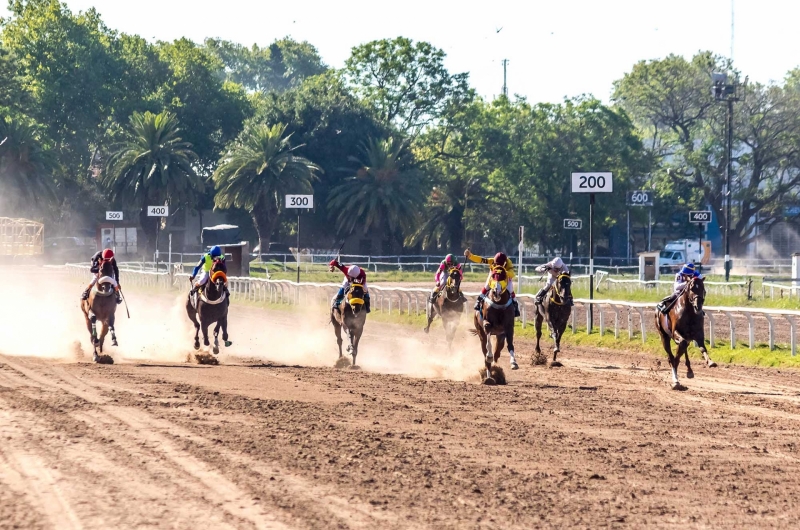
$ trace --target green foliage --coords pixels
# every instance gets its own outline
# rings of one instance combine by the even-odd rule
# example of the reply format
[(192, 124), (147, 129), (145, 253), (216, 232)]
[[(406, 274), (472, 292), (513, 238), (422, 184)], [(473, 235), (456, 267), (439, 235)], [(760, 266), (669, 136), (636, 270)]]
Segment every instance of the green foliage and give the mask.
[(244, 209), (250, 213), (259, 236), (259, 244), (263, 252), (276, 225), (279, 213), (283, 208), (283, 194), (309, 192), (316, 173), (320, 168), (309, 160), (294, 153), (297, 148), (290, 145), (291, 134), (286, 134), (286, 125), (279, 123), (273, 126), (251, 123), (230, 146), (218, 165), (213, 177), (217, 190), (216, 207), (223, 209), (235, 207)]
[(44, 134), (41, 128), (29, 120), (0, 115), (0, 186), (3, 190), (0, 200), (0, 210), (21, 215), (30, 211), (30, 204), (48, 205), (54, 202), (56, 198), (58, 162), (51, 144)]
[(357, 160), (361, 166), (354, 175), (332, 190), (328, 203), (329, 210), (336, 223), (339, 234), (352, 234), (359, 230), (363, 235), (373, 231), (391, 235), (401, 235), (409, 232), (413, 228), (423, 201), (421, 174), (414, 167), (406, 148), (406, 142), (390, 137), (386, 139), (370, 139), (362, 146), (363, 156)]
[(373, 108), (381, 121), (386, 125), (396, 125), (402, 132), (414, 135), (427, 126), (440, 122), (474, 97), (473, 91), (468, 85), (468, 73), (450, 74), (444, 66), (445, 53), (426, 42), (415, 42), (399, 36), (395, 39), (385, 39), (371, 42), (354, 48), (345, 68), (348, 79), (362, 98)]

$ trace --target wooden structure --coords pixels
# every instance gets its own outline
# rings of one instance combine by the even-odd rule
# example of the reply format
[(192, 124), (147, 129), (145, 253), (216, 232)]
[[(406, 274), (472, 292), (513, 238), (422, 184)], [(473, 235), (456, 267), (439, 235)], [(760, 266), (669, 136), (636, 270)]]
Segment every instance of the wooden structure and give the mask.
[(0, 256), (35, 256), (43, 254), (44, 246), (44, 225), (32, 220), (20, 218), (16, 218), (0, 217)]

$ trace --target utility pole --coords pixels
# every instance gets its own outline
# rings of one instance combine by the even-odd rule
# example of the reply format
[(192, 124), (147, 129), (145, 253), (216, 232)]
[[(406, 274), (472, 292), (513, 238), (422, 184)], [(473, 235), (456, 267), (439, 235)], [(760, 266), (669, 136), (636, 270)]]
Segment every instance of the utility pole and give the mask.
[(503, 70), (503, 82), (502, 93), (506, 98), (508, 97), (507, 80), (507, 69), (508, 59), (504, 59), (502, 60)]

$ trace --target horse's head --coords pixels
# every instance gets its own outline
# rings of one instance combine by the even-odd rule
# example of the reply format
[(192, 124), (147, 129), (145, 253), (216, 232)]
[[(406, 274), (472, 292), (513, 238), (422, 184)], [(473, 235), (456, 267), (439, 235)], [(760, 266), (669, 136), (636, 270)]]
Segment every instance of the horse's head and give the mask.
[(553, 293), (552, 300), (559, 305), (564, 304), (566, 300), (572, 297), (571, 288), (571, 277), (569, 272), (561, 272), (558, 276), (553, 288)]
[(101, 259), (101, 260), (98, 266), (99, 277), (113, 277), (114, 273), (112, 261), (110, 260)]
[(358, 315), (363, 308), (364, 304), (364, 294), (365, 296), (363, 285), (355, 282), (351, 284), (347, 294), (347, 302), (351, 309), (354, 315)]
[(706, 293), (704, 285), (704, 279), (698, 276), (690, 279), (688, 283), (687, 293), (690, 304), (692, 305), (696, 312), (700, 312), (702, 310)]
[[(227, 282), (227, 277), (225, 273), (221, 271), (216, 271), (211, 274), (210, 284), (214, 290), (217, 294), (221, 294), (224, 290), (225, 285)], [(213, 294), (213, 299), (217, 299), (219, 297)]]
[(453, 299), (457, 298), (460, 290), (461, 276), (459, 270), (455, 267), (450, 267), (445, 287), (446, 292), (449, 298)]
[(492, 301), (496, 303), (501, 303), (503, 296), (507, 291), (508, 280), (506, 271), (501, 267), (496, 267), (492, 273), (489, 285), (490, 289), (489, 292), (489, 296)]

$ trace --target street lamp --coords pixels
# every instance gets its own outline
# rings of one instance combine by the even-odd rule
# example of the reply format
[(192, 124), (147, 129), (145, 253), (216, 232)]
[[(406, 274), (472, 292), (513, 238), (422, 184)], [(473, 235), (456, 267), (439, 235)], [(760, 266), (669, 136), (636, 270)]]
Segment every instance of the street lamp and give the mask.
[(733, 127), (733, 103), (740, 100), (736, 94), (736, 79), (729, 82), (727, 73), (712, 73), (712, 93), (716, 101), (727, 102), (726, 150), (726, 184), (724, 194), (726, 198), (725, 227), (724, 237), (725, 255), (724, 260), (725, 280), (729, 282), (731, 269), (730, 246), (731, 204), (732, 192), (731, 188), (732, 170), (732, 149)]

